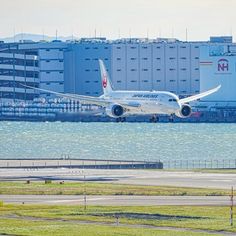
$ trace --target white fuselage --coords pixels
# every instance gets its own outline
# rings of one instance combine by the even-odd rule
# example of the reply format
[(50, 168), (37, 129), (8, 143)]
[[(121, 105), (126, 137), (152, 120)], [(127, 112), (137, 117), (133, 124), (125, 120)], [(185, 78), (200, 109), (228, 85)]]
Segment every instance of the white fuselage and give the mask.
[(113, 91), (108, 95), (110, 96), (101, 96), (105, 99), (108, 99), (114, 101), (114, 104), (123, 104), (124, 102), (128, 104), (131, 108), (126, 111), (126, 115), (131, 114), (173, 114), (177, 112), (181, 109), (181, 105), (179, 103), (179, 98), (174, 94), (169, 92), (161, 91), (150, 91), (152, 92), (144, 91)]

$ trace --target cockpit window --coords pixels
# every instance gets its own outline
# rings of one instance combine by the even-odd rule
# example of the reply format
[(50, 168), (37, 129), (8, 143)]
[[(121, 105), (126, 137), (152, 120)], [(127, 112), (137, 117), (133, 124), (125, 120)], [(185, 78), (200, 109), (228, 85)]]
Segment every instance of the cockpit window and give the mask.
[(169, 99), (170, 102), (177, 102), (177, 100), (173, 98)]

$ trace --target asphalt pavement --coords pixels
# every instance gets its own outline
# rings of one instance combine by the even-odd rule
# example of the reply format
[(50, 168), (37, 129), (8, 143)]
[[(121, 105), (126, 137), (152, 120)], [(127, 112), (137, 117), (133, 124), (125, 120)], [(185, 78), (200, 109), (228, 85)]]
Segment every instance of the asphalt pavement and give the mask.
[(0, 195), (0, 199), (6, 203), (27, 204), (37, 204), (60, 205), (85, 205), (85, 197), (86, 199), (86, 205), (114, 206), (148, 206), (171, 205), (191, 205), (198, 206), (202, 205), (209, 206), (230, 206), (230, 196), (128, 196), (124, 195), (118, 196), (119, 195), (104, 196), (96, 195), (98, 196), (68, 195)]
[(42, 180), (49, 179), (53, 180), (76, 181), (84, 181), (84, 175), (86, 181), (91, 181), (107, 183), (132, 184), (137, 185), (169, 186), (186, 187), (214, 188), (221, 189), (228, 189), (230, 190), (232, 186), (236, 188), (236, 174), (212, 173), (206, 173), (186, 171), (174, 171), (152, 170), (147, 170), (135, 169), (127, 170), (89, 169), (74, 169), (64, 168), (42, 169), (0, 169), (0, 181), (23, 180)]

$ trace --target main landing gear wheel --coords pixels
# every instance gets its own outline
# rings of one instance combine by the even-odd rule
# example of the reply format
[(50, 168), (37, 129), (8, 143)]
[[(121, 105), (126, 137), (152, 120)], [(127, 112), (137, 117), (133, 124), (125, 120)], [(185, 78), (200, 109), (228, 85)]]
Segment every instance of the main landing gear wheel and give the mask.
[(159, 122), (159, 117), (157, 115), (153, 115), (150, 119), (151, 124), (152, 123), (156, 123)]
[(116, 119), (116, 122), (125, 122), (126, 120), (126, 118), (124, 117), (120, 117)]

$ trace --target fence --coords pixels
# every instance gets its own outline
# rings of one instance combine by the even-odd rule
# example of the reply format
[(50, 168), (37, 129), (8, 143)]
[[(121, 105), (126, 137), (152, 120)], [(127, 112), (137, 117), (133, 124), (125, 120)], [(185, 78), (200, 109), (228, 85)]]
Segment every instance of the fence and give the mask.
[(236, 159), (222, 159), (218, 160), (218, 159), (203, 160), (197, 159), (199, 160), (168, 160), (162, 161), (164, 170), (165, 169), (231, 169), (236, 168)]
[(33, 159), (0, 159), (0, 168), (76, 168), (99, 169), (163, 169), (163, 164), (159, 161), (156, 162), (146, 161), (120, 160), (111, 160), (89, 159), (38, 159)]

